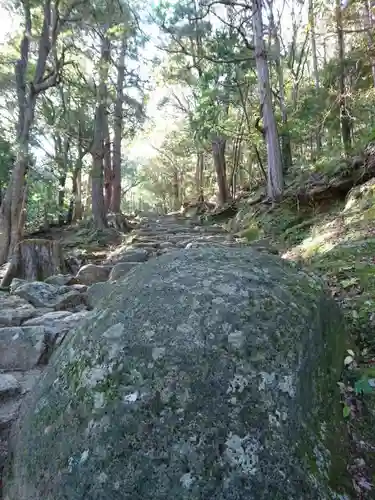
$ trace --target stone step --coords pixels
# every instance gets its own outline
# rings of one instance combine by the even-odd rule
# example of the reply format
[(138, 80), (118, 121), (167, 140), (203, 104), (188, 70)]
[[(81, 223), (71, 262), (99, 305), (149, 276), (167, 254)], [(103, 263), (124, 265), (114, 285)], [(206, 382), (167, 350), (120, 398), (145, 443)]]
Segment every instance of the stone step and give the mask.
[(0, 404), (5, 401), (18, 395), (22, 393), (22, 388), (20, 383), (14, 375), (7, 373), (0, 373)]
[(19, 409), (23, 398), (18, 398), (20, 399), (10, 400), (0, 405), (0, 431), (2, 431), (10, 428), (12, 424), (18, 416)]

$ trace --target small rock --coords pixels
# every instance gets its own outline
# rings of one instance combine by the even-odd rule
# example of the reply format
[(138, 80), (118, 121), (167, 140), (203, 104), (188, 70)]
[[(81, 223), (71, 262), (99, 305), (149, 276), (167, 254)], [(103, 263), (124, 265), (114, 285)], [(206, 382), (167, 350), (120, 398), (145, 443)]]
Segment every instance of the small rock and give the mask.
[(24, 323), (23, 326), (49, 326), (53, 327), (52, 325), (57, 322), (60, 322), (68, 317), (72, 316), (72, 313), (68, 311), (53, 311), (29, 320)]
[(88, 285), (80, 284), (75, 284), (70, 286), (71, 288), (72, 289), (77, 291), (81, 293), (85, 293), (87, 291), (88, 287)]
[(9, 326), (19, 326), (23, 321), (28, 319), (36, 315), (37, 313), (35, 308), (25, 300), (20, 297), (16, 296), (12, 296), (6, 293), (0, 293), (0, 327)]
[(17, 379), (13, 375), (5, 373), (1, 373), (0, 376), (0, 401), (2, 401), (20, 393), (21, 391), (21, 386)]
[(113, 268), (109, 276), (109, 281), (114, 281), (119, 279), (126, 275), (130, 270), (139, 265), (139, 263), (137, 262), (123, 262), (116, 264)]
[(149, 251), (152, 250), (159, 248), (160, 243), (157, 241), (136, 241), (131, 244), (132, 248), (143, 248)]
[(27, 281), (22, 279), (16, 278), (14, 278), (11, 283), (10, 288), (10, 293), (13, 294), (14, 294), (15, 290), (19, 287), (23, 285), (28, 283)]
[[(57, 310), (62, 310), (74, 307), (82, 303), (82, 295), (80, 292), (64, 287), (58, 287), (54, 285), (43, 282), (28, 282), (21, 280), (17, 280), (16, 286), (13, 288), (14, 279), (11, 285), (11, 293), (23, 298), (36, 307), (48, 307)], [(17, 283), (21, 281), (23, 283)]]
[(173, 247), (169, 247), (171, 248), (167, 248), (159, 249), (157, 251), (157, 255), (159, 256), (164, 254), (169, 253), (175, 250), (175, 248)]
[(33, 306), (29, 305), (25, 305), (14, 309), (0, 309), (0, 327), (11, 326), (17, 326), (21, 325), (23, 321), (33, 317), (36, 315), (36, 310)]
[(44, 282), (50, 284), (60, 286), (68, 285), (72, 285), (78, 283), (78, 282), (73, 275), (68, 274), (66, 275), (61, 274), (57, 275), (51, 276), (45, 279)]
[(11, 400), (7, 402), (0, 405), (0, 430), (2, 431), (11, 427), (12, 423), (14, 422), (17, 417), (20, 408), (21, 400), (12, 401)]
[(140, 248), (136, 249), (136, 248), (121, 248), (110, 254), (105, 262), (106, 263), (110, 263), (114, 264), (122, 262), (144, 262), (148, 260), (149, 254), (147, 250)]
[(160, 243), (159, 248), (162, 249), (166, 249), (173, 248), (176, 246), (172, 243), (174, 242), (166, 241), (164, 241)]
[(80, 268), (77, 274), (76, 273), (76, 278), (79, 283), (86, 285), (91, 285), (95, 283), (107, 281), (109, 274), (111, 270), (110, 267), (91, 264), (87, 264)]
[(54, 347), (59, 344), (63, 336), (78, 327), (86, 318), (89, 314), (89, 311), (84, 311), (73, 313), (66, 311), (53, 311), (55, 312), (48, 313), (42, 316), (37, 317), (25, 322), (23, 326), (40, 326), (44, 328), (46, 333), (49, 337), (49, 344)]
[(0, 328), (0, 342), (1, 346), (0, 355), (0, 369), (7, 370), (29, 370), (37, 365), (45, 350), (47, 342), (45, 328), (41, 326), (31, 326), (27, 327), (10, 327)]
[(190, 241), (185, 247), (185, 249), (195, 249), (203, 246), (205, 247), (209, 246), (210, 247), (219, 247), (224, 248), (229, 245), (224, 244), (226, 243), (222, 243), (207, 241)]

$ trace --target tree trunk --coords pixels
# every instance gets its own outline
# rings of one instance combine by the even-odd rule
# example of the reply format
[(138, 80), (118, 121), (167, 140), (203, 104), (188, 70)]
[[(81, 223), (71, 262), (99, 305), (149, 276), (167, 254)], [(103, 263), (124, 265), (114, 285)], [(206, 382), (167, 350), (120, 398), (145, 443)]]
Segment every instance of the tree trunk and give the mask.
[(72, 196), (70, 201), (68, 215), (67, 219), (67, 223), (70, 224), (74, 221), (82, 219), (83, 213), (82, 197), (81, 190), (82, 164), (82, 160), (77, 159), (75, 167), (73, 171), (72, 180)]
[(351, 148), (351, 121), (348, 109), (347, 108), (345, 82), (345, 59), (344, 38), (342, 14), (341, 0), (336, 0), (336, 26), (338, 50), (339, 66), (340, 70), (339, 77), (339, 96), (340, 118), (341, 135), (343, 147), (346, 155), (349, 155)]
[[(233, 155), (233, 166), (231, 178), (231, 195), (233, 198), (235, 197), (239, 180), (240, 168), (240, 161), (242, 153), (241, 148), (242, 148), (243, 134), (243, 130), (240, 130), (240, 135), (235, 141)], [(241, 126), (242, 129), (242, 123)]]
[(69, 213), (70, 223), (77, 220), (81, 220), (83, 216), (82, 193), (82, 163), (84, 155), (83, 141), (82, 124), (81, 120), (79, 120), (78, 129), (77, 156), (72, 178), (72, 196), (70, 204)]
[(92, 164), (91, 188), (92, 204), (92, 213), (94, 221), (95, 226), (98, 230), (107, 227), (105, 204), (104, 200), (103, 189), (104, 185), (103, 168), (103, 160), (104, 152), (97, 149), (92, 154), (93, 159)]
[(254, 31), (256, 67), (258, 76), (260, 103), (263, 115), (263, 120), (267, 150), (268, 167), (267, 176), (267, 189), (268, 197), (275, 202), (281, 199), (283, 191), (283, 178), (281, 154), (276, 122), (275, 116), (272, 106), (269, 71), (266, 57), (262, 26), (262, 4), (261, 0), (253, 0), (253, 27)]
[(80, 168), (74, 172), (75, 176), (75, 183), (76, 191), (74, 201), (73, 221), (81, 220), (83, 216), (82, 192), (82, 168)]
[(24, 227), (23, 226), (25, 215), (23, 212), (25, 210), (26, 194), (26, 184), (25, 180), (28, 164), (28, 137), (21, 146), (16, 160), (0, 211), (0, 264), (2, 264), (10, 258), (17, 244), (23, 236)]
[(123, 91), (125, 72), (125, 55), (127, 47), (127, 41), (124, 33), (124, 38), (123, 38), (117, 67), (117, 71), (116, 98), (114, 116), (114, 131), (113, 154), (112, 177), (112, 186), (111, 211), (118, 214), (121, 210), (121, 146), (123, 123)]
[(18, 278), (30, 281), (44, 281), (47, 277), (61, 273), (64, 274), (66, 270), (65, 267), (63, 253), (59, 242), (51, 240), (37, 239), (27, 239), (18, 243), (13, 253), (11, 261), (1, 282), (1, 287), (5, 287), (9, 286), (14, 278)]
[(91, 214), (92, 206), (92, 170), (91, 168), (87, 176), (85, 184), (85, 193), (84, 212), (84, 216), (88, 216)]
[(107, 214), (111, 205), (112, 189), (112, 174), (111, 151), (111, 145), (109, 131), (108, 119), (108, 115), (105, 114), (104, 139), (104, 196), (105, 210)]
[(372, 12), (372, 2), (368, 0), (364, 0), (364, 6), (365, 14), (364, 19), (365, 23), (364, 23), (367, 30), (367, 36), (369, 44), (369, 49), (371, 56), (371, 66), (373, 82), (373, 86), (375, 87), (375, 67), (374, 48), (375, 50), (374, 43), (373, 23)]
[(105, 124), (106, 117), (107, 91), (106, 83), (108, 75), (108, 65), (110, 57), (110, 42), (104, 34), (101, 44), (100, 73), (100, 79), (98, 89), (97, 105), (95, 115), (95, 125), (93, 145), (91, 150), (92, 158), (92, 211), (95, 227), (101, 229), (107, 227), (105, 204), (103, 190), (104, 186), (103, 177), (103, 162), (105, 154), (104, 146)]
[[(315, 30), (316, 22), (314, 7), (314, 0), (309, 0), (309, 9), (308, 13), (310, 28), (310, 34), (312, 54), (313, 69), (315, 85), (316, 96), (318, 99), (320, 87), (319, 73), (317, 55), (316, 34)], [(316, 136), (316, 143), (317, 151), (320, 152), (322, 144), (321, 141), (320, 125), (318, 125), (315, 132)]]
[(64, 224), (66, 220), (64, 212), (65, 212), (64, 208), (65, 196), (65, 187), (67, 174), (68, 173), (64, 172), (60, 175), (59, 182), (58, 203), (58, 220), (60, 227)]
[(204, 171), (204, 152), (200, 151), (202, 152), (197, 152), (196, 167), (195, 178), (196, 188), (197, 198), (202, 200), (201, 201), (205, 200), (204, 199), (203, 189)]
[(27, 95), (26, 84), (26, 74), (28, 65), (31, 24), (31, 16), (29, 3), (24, 3), (24, 11), (25, 27), (23, 36), (20, 47), (20, 58), (16, 64), (15, 72), (17, 88), (18, 108), (17, 136), (18, 148), (17, 156), (2, 204), (0, 208), (0, 265), (7, 261), (11, 255), (16, 245), (23, 235), (23, 227), (19, 227), (22, 220), (21, 211), (26, 199), (26, 183), (25, 178), (28, 166), (29, 148), (29, 135), (34, 115), (36, 96), (30, 91)]
[(284, 88), (284, 79), (283, 68), (281, 62), (281, 50), (279, 37), (274, 20), (272, 7), (272, 3), (270, 3), (270, 25), (275, 45), (275, 61), (279, 90), (279, 102), (282, 122), (281, 149), (283, 164), (283, 170), (285, 174), (292, 165), (292, 155), (290, 135), (288, 128), (288, 123), (287, 112)]
[[(18, 107), (18, 118), (16, 130), (18, 150), (17, 157), (3, 202), (0, 211), (0, 265), (4, 263), (11, 255), (23, 235), (26, 210), (27, 189), (26, 176), (29, 160), (29, 149), (30, 131), (33, 124), (37, 97), (51, 87), (56, 85), (60, 69), (60, 61), (56, 61), (56, 54), (53, 50), (56, 46), (64, 17), (59, 15), (57, 2), (52, 5), (51, 0), (45, 0), (43, 6), (42, 28), (38, 40), (37, 54), (34, 73), (30, 79), (29, 53), (32, 28), (32, 19), (29, 1), (22, 1), (24, 21), (24, 31), (20, 46), (20, 57), (15, 66), (15, 73)], [(47, 61), (51, 62), (47, 76), (46, 71)], [(65, 12), (65, 19), (70, 13), (69, 8)], [(74, 9), (74, 1), (70, 8)]]
[(173, 167), (172, 191), (173, 189), (173, 210), (178, 210), (180, 207), (180, 199), (179, 178), (179, 174), (177, 169)]
[(218, 204), (221, 206), (225, 204), (229, 199), (229, 192), (226, 171), (226, 162), (225, 158), (226, 140), (221, 137), (217, 137), (212, 140), (212, 150), (213, 158), (216, 174), (218, 190)]

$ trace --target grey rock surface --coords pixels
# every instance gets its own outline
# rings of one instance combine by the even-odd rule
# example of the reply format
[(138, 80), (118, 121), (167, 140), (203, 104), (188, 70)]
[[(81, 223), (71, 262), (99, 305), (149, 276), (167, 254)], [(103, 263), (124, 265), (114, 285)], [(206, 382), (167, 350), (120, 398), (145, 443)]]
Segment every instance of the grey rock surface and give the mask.
[(23, 323), (23, 326), (42, 326), (48, 338), (48, 343), (52, 346), (59, 344), (62, 337), (74, 331), (90, 314), (88, 311), (83, 311), (75, 313), (67, 311), (54, 311), (31, 319)]
[(116, 282), (114, 281), (110, 281), (102, 283), (97, 283), (90, 286), (87, 291), (86, 296), (86, 300), (87, 304), (91, 309), (100, 307), (100, 304), (102, 300), (107, 298), (113, 289), (113, 284)]
[(116, 264), (122, 262), (143, 262), (147, 261), (149, 256), (149, 252), (145, 249), (141, 248), (132, 248), (128, 247), (120, 248), (109, 254), (108, 258), (106, 259), (105, 264)]
[(73, 275), (65, 274), (67, 275), (61, 274), (57, 275), (54, 275), (46, 278), (43, 282), (59, 286), (70, 285), (77, 282), (74, 277)]
[(71, 308), (82, 304), (82, 295), (79, 291), (74, 290), (67, 286), (58, 286), (43, 282), (30, 282), (13, 279), (11, 286), (11, 294), (16, 295), (24, 299), (35, 307), (42, 308), (51, 308), (55, 310), (62, 310)]
[(12, 296), (6, 293), (0, 293), (0, 327), (11, 326), (18, 326), (25, 320), (29, 319), (36, 315), (36, 309), (30, 304), (26, 300), (16, 296)]
[(76, 279), (82, 284), (87, 285), (91, 285), (98, 282), (103, 282), (107, 281), (111, 268), (107, 266), (96, 265), (92, 264), (86, 264), (80, 268), (76, 275)]
[(123, 262), (115, 265), (112, 270), (109, 276), (109, 281), (115, 281), (123, 277), (131, 270), (135, 267), (139, 265), (139, 263), (135, 262)]
[(321, 282), (316, 278), (278, 258), (243, 248), (202, 247), (163, 255), (140, 266), (123, 280), (113, 283), (89, 322), (85, 322), (54, 356), (39, 382), (24, 403), (19, 428), (12, 442), (12, 461), (5, 479), (5, 500), (246, 500), (295, 500), (344, 498), (331, 489), (332, 467), (337, 475), (343, 473), (346, 448), (342, 440), (340, 399), (334, 395), (345, 343), (345, 329), (337, 305), (327, 297)]
[(21, 385), (17, 379), (14, 375), (6, 373), (2, 373), (0, 376), (0, 400), (3, 401), (17, 394), (21, 393)]
[(11, 370), (28, 370), (36, 366), (42, 355), (45, 349), (47, 341), (46, 337), (47, 333), (43, 326), (22, 326), (18, 327), (8, 327), (0, 328), (0, 365), (2, 369)]

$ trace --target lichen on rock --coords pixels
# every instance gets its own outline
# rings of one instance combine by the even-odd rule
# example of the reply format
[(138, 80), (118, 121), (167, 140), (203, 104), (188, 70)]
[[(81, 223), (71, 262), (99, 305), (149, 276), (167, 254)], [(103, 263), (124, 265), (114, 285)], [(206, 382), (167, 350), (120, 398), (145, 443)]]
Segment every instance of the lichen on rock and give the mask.
[(327, 295), (319, 279), (276, 257), (258, 253), (247, 248), (207, 247), (174, 252), (145, 263), (111, 285), (111, 293), (55, 354), (42, 378), (24, 405), (18, 431), (13, 439), (12, 456), (5, 485), (7, 500), (100, 500), (109, 499), (156, 500), (192, 500), (333, 499), (345, 494), (341, 461), (347, 452), (340, 427), (340, 408), (336, 397), (332, 398), (339, 375), (345, 343), (345, 330), (338, 307)]

